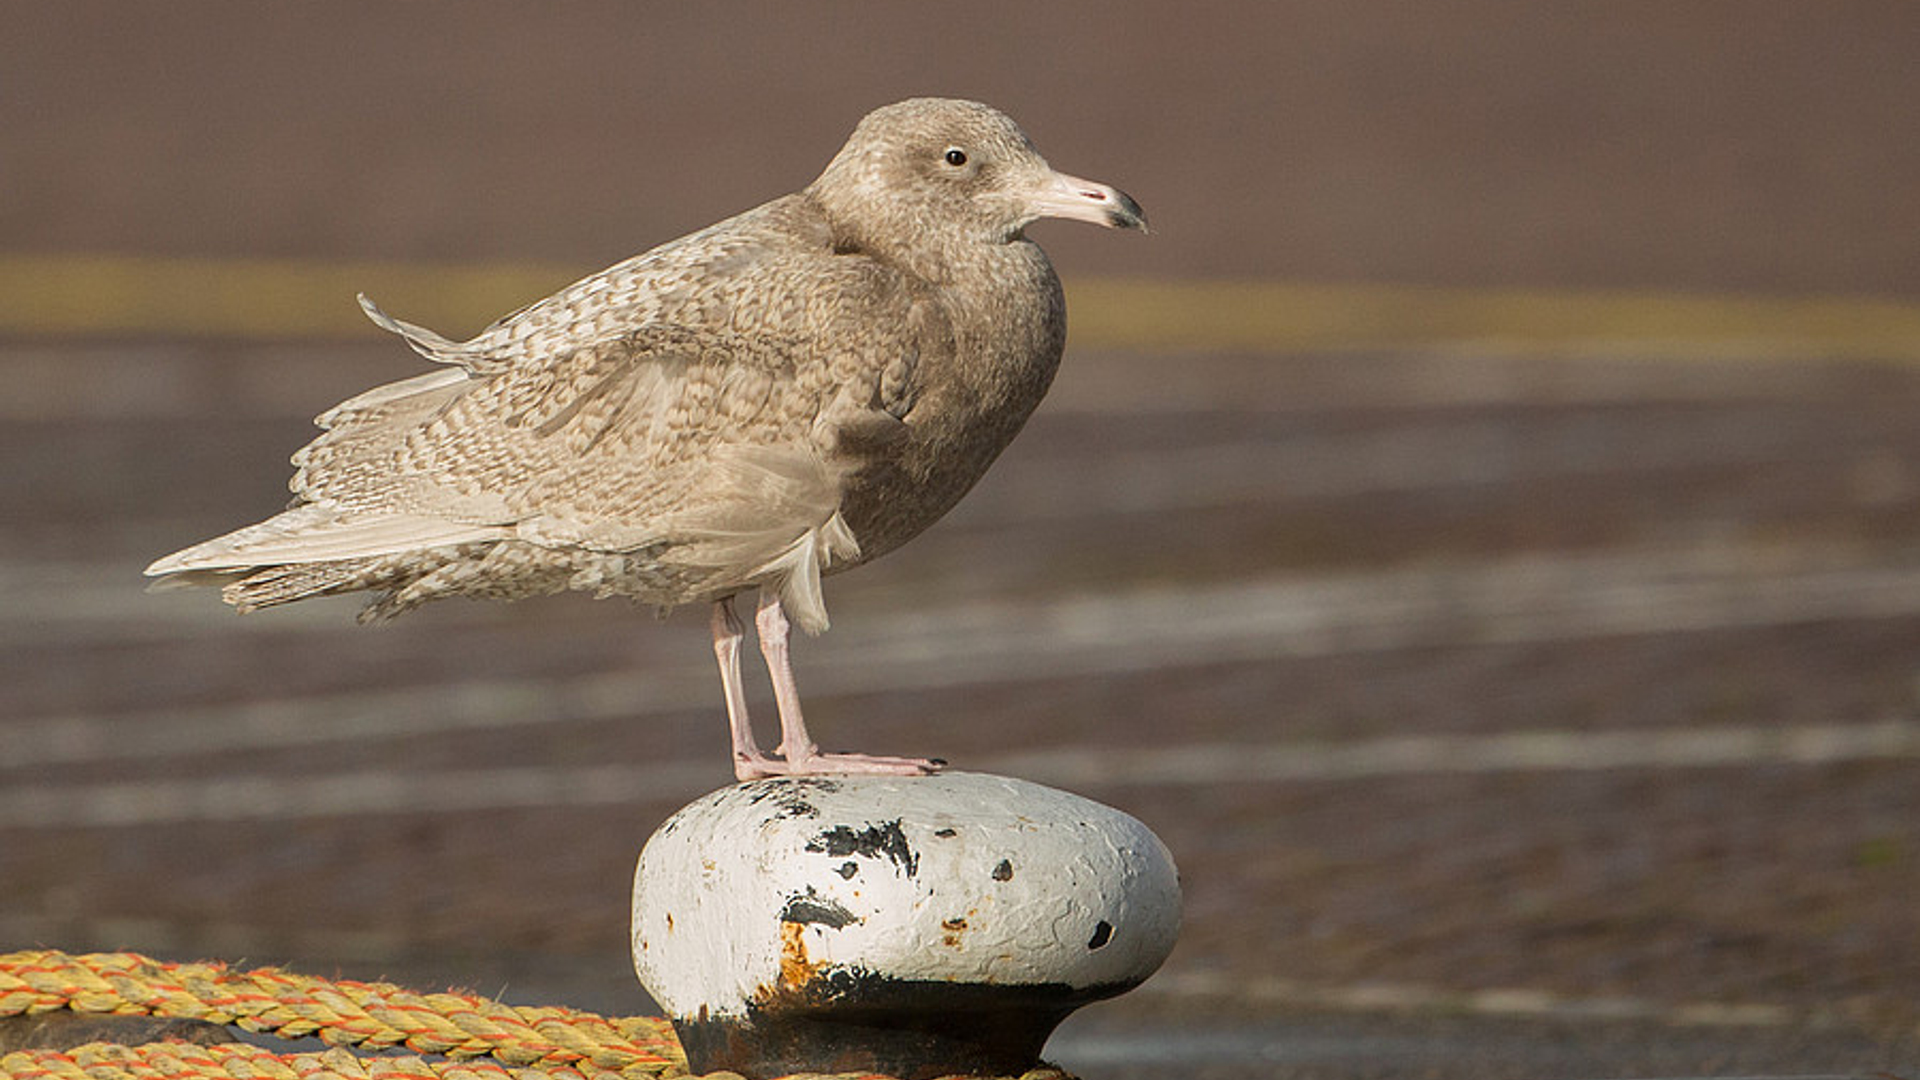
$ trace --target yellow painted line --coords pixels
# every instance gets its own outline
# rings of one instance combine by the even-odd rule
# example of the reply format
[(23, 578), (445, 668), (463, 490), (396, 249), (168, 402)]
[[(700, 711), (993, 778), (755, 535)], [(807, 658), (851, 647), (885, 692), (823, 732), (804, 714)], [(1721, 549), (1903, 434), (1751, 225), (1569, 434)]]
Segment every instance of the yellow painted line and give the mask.
[[(1305, 352), (1451, 348), (1529, 353), (1920, 360), (1920, 304), (1862, 297), (1462, 288), (1276, 281), (1162, 281), (1095, 278), (1068, 282), (1072, 342), (1078, 347), (1196, 351)], [(398, 315), (458, 338), (594, 269), (560, 264), (352, 262), (52, 254), (0, 254), (0, 334), (35, 337), (138, 335), (291, 339), (364, 337), (377, 333), (355, 306), (353, 295), (364, 290)]]
[(582, 275), (576, 268), (558, 265), (499, 263), (446, 264), (249, 259), (174, 258), (102, 255), (0, 255), (0, 333), (49, 337), (142, 334), (232, 338), (308, 339), (371, 336), (380, 333), (360, 311), (354, 296), (364, 291), (393, 311), (456, 337), (470, 336), (497, 317), (549, 293)]
[(1070, 339), (1082, 346), (1301, 352), (1460, 347), (1487, 351), (1551, 353), (1920, 360), (1920, 305), (1853, 297), (1774, 297), (1646, 292), (1452, 288), (1283, 282), (1224, 282), (1093, 280), (1069, 285)]

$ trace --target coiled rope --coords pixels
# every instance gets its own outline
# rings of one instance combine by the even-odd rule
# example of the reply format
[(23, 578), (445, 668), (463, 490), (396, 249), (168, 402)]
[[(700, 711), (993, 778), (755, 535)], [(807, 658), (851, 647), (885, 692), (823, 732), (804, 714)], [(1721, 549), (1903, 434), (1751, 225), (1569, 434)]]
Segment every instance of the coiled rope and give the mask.
[[(315, 1052), (280, 1052), (239, 1042), (204, 1046), (175, 1041), (131, 1046), (96, 1042), (68, 1050), (20, 1050), (0, 1055), (0, 1077), (9, 1080), (415, 1080), (677, 1080), (687, 1076), (687, 1064), (669, 1022), (653, 1017), (610, 1018), (560, 1007), (523, 1007), (458, 993), (419, 994), (388, 984), (321, 979), (268, 967), (239, 972), (220, 963), (163, 963), (132, 953), (70, 955), (56, 951), (29, 951), (0, 955), (0, 1018), (66, 1009), (79, 1013), (198, 1020), (291, 1039), (314, 1035), (335, 1049)], [(383, 1051), (398, 1047), (439, 1057), (363, 1056), (350, 1050)], [(1047, 1068), (1028, 1075), (1033, 1080), (1064, 1075)]]

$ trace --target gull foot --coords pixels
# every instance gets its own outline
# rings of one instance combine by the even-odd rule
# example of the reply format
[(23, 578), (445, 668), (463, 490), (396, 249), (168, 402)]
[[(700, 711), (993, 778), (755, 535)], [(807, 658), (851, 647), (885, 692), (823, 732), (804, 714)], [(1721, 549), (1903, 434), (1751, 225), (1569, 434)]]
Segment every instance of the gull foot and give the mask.
[(764, 755), (735, 757), (736, 778), (743, 781), (780, 776), (804, 776), (850, 774), (918, 776), (936, 774), (947, 766), (945, 760), (877, 756), (858, 754), (823, 754), (814, 752), (790, 761)]

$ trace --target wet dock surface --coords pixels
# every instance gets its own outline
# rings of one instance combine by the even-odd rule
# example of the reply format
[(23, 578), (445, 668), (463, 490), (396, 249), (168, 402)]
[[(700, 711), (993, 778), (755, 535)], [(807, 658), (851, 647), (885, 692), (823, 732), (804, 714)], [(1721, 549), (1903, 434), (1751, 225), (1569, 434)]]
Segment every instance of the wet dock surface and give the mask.
[[(1910, 462), (1920, 461), (1920, 372), (1868, 367), (1425, 356), (1180, 357), (1075, 355), (1052, 402), (971, 499), (916, 545), (830, 585), (836, 629), (797, 648), (803, 691), (823, 739), (1054, 782), (1122, 807), (1156, 827), (1180, 860), (1189, 908), (1181, 946), (1154, 984), (1069, 1026), (1055, 1054), (1092, 1075), (1131, 1075), (1117, 1045), (1232, 1072), (1252, 1062), (1398, 1075), (1415, 1057), (1436, 1075), (1649, 1075), (1703, 1054), (1753, 1072), (1865, 1070), (1914, 1023), (1920, 728), (1913, 720), (1920, 596)], [(231, 957), (632, 1011), (649, 1008), (626, 970), (624, 895), (637, 843), (678, 804), (729, 779), (702, 612), (669, 617), (570, 596), (506, 605), (441, 603), (386, 627), (357, 628), (345, 599), (235, 618), (206, 593), (144, 594), (137, 572), (149, 557), (265, 512), (306, 427), (297, 409), (413, 367), (391, 348), (346, 346), (322, 364), (291, 354), (245, 421), (187, 402), (10, 418), (6, 501), (41, 511), (2, 537), (6, 765), (0, 767), (0, 936), (11, 942)], [(144, 354), (172, 379), (217, 381), (228, 350), (177, 343), (16, 348), (0, 360), (25, 401), (39, 372), (81, 381)], [(1228, 401), (1158, 404), (1158, 374), (1168, 363), (1235, 388)]]

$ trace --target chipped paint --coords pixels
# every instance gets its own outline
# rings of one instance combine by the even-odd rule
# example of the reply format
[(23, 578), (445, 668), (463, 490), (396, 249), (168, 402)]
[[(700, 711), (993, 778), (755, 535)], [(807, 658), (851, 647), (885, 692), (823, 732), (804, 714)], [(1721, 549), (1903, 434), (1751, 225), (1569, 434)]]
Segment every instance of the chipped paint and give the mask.
[(1113, 926), (1104, 919), (1097, 922), (1087, 943), (1087, 949), (1096, 950), (1104, 947), (1110, 942), (1113, 932)]
[(871, 858), (883, 856), (900, 866), (909, 877), (917, 872), (918, 857), (906, 840), (899, 818), (855, 829), (843, 823), (818, 834), (806, 846), (806, 851), (821, 852), (837, 857), (857, 854)]
[(776, 787), (767, 787), (756, 791), (749, 797), (752, 805), (771, 804), (777, 817), (791, 817), (818, 818), (819, 812), (809, 796), (816, 792), (830, 794), (838, 790), (840, 782), (822, 777), (795, 777)]
[(790, 896), (780, 915), (781, 922), (792, 924), (818, 924), (833, 929), (840, 929), (859, 921), (858, 917), (836, 900), (821, 896), (809, 885), (804, 894)]

